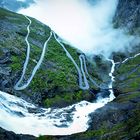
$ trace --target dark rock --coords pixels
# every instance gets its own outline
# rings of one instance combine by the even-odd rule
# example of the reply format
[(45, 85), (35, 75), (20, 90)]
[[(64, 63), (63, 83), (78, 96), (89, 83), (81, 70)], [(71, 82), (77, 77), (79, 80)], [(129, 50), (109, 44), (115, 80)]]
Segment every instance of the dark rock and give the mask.
[(3, 80), (2, 82), (2, 86), (1, 84), (2, 88), (5, 88), (8, 83), (8, 81), (7, 80)]
[(4, 68), (0, 67), (0, 74), (6, 75), (9, 76), (11, 72), (11, 68), (9, 67), (2, 67)]
[(10, 131), (7, 131), (1, 128), (0, 129), (0, 140), (35, 140), (37, 139), (33, 136), (28, 135), (24, 135), (20, 134), (18, 135)]
[(10, 57), (7, 57), (3, 59), (0, 59), (0, 64), (5, 64), (6, 63), (11, 62), (9, 58)]
[(140, 1), (138, 0), (119, 0), (119, 1), (116, 13), (114, 19), (114, 26), (119, 27), (121, 27), (126, 28), (130, 30), (130, 32), (134, 32), (135, 33), (139, 31), (135, 30), (135, 29), (140, 27)]
[(102, 90), (96, 94), (96, 98), (105, 98), (109, 97), (110, 93), (108, 90)]

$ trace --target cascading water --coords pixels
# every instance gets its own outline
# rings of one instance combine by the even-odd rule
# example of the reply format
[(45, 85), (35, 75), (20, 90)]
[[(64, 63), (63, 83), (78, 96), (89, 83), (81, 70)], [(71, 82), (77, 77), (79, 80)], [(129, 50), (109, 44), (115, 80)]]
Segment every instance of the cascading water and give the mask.
[[(104, 106), (104, 105), (112, 100), (111, 98), (97, 99), (97, 101), (93, 103), (92, 103), (85, 101), (63, 108), (52, 109), (50, 108), (47, 109), (43, 108), (38, 108), (31, 104), (19, 98), (9, 94), (2, 92), (0, 92), (0, 106), (1, 104), (0, 113), (0, 126), (5, 129), (8, 130), (13, 131), (18, 134), (30, 134), (35, 136), (44, 135), (69, 135), (75, 133), (86, 131), (88, 127), (88, 122), (90, 119), (88, 115), (93, 112), (97, 109)], [(31, 114), (30, 110), (35, 110)]]
[(113, 83), (115, 80), (114, 81), (115, 77), (114, 78), (113, 74), (115, 70), (115, 64), (114, 60), (110, 59), (106, 59), (112, 63), (111, 71), (110, 71), (109, 75), (111, 78), (111, 80), (108, 86), (110, 93), (110, 95), (109, 95), (112, 101), (115, 97), (113, 93)]

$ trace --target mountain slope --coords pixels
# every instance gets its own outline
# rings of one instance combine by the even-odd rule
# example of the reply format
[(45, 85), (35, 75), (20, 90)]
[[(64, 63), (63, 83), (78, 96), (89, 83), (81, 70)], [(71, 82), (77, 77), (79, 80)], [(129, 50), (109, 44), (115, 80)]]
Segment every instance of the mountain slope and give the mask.
[[(1, 76), (0, 83), (0, 90), (16, 95), (23, 98), (28, 101), (33, 103), (38, 104), (49, 107), (50, 106), (65, 106), (81, 100), (93, 100), (93, 94), (89, 94), (92, 90), (92, 89), (96, 90), (98, 89), (95, 85), (90, 82), (90, 89), (85, 91), (80, 89), (78, 83), (78, 74), (76, 69), (71, 60), (67, 57), (65, 52), (56, 40), (52, 36), (48, 44), (48, 45), (43, 62), (28, 87), (22, 91), (18, 91), (14, 89), (15, 84), (17, 83), (20, 78), (22, 73), (23, 67), (26, 57), (26, 53), (27, 45), (25, 40), (27, 33), (27, 27), (29, 23), (25, 16), (16, 14), (12, 12), (2, 9), (0, 9), (0, 31), (1, 29), (0, 38), (0, 78)], [(51, 30), (50, 28), (36, 20), (30, 17), (32, 23), (30, 27), (30, 33), (28, 39), (31, 46), (31, 51), (30, 55), (29, 64), (27, 65), (27, 69), (24, 80), (21, 84), (24, 84), (29, 78), (41, 55), (44, 43), (49, 37)], [(70, 53), (80, 68), (80, 63), (79, 56), (81, 52), (77, 51), (76, 49), (69, 46), (65, 45), (66, 48)], [(89, 61), (87, 61), (88, 70), (90, 75), (92, 76), (95, 81), (101, 82), (102, 79), (98, 80), (97, 74), (95, 71), (91, 71), (89, 67), (94, 67), (94, 64)]]

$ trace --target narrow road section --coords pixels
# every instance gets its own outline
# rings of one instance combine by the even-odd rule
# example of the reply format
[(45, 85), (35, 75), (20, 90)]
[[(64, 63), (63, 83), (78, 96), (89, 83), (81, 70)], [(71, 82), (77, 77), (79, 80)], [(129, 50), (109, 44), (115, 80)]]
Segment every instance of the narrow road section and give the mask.
[(16, 89), (14, 90), (22, 90), (28, 87), (30, 83), (35, 75), (38, 69), (39, 69), (42, 62), (44, 58), (47, 46), (48, 43), (52, 36), (52, 32), (50, 32), (50, 34), (49, 38), (45, 41), (41, 55), (39, 60), (34, 68), (30, 77), (24, 85), (20, 86), (19, 86), (21, 83), (23, 79), (26, 72), (26, 69), (29, 62), (30, 52), (30, 45), (28, 39), (29, 34), (30, 32), (30, 28), (29, 28), (31, 24), (31, 20), (26, 16), (25, 16), (29, 21), (29, 25), (27, 26), (27, 30), (28, 32), (26, 37), (25, 40), (27, 44), (27, 51), (25, 63), (24, 63), (22, 75), (20, 79), (16, 84), (14, 88)]
[[(67, 50), (63, 44), (61, 43), (60, 39), (57, 38), (55, 33), (53, 32), (54, 37), (55, 39), (60, 45), (64, 50), (65, 51), (67, 56), (73, 63), (77, 70), (79, 78), (79, 85), (80, 89), (85, 90), (89, 89), (89, 86), (84, 72), (83, 68), (82, 64), (83, 66), (82, 62), (83, 63), (80, 57), (81, 69), (81, 71), (79, 67), (71, 55)], [(84, 81), (83, 83), (83, 78), (82, 77), (84, 77)], [(83, 85), (84, 82), (84, 87)], [(82, 70), (82, 74), (81, 72)], [(83, 76), (82, 75), (83, 73)]]

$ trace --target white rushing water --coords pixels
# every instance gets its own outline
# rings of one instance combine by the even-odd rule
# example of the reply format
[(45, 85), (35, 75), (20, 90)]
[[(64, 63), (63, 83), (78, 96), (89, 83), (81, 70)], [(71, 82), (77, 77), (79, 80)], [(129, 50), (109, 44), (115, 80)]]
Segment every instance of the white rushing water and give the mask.
[[(88, 127), (88, 122), (90, 119), (88, 115), (93, 112), (97, 109), (104, 106), (104, 105), (112, 100), (111, 98), (97, 99), (97, 101), (93, 103), (88, 103), (90, 102), (84, 101), (80, 102), (71, 106), (59, 109), (60, 108), (56, 109), (47, 108), (49, 109), (41, 108), (37, 108), (33, 105), (19, 98), (9, 94), (2, 92), (0, 92), (0, 106), (1, 104), (0, 113), (0, 126), (5, 129), (8, 130), (13, 131), (18, 134), (30, 134), (35, 136), (44, 135), (69, 135), (75, 133), (86, 131)], [(31, 108), (35, 110), (39, 110), (38, 113), (30, 113), (29, 111), (29, 107), (31, 111)]]
[[(109, 85), (110, 91), (110, 96), (107, 98), (103, 98), (99, 97), (95, 102), (91, 103), (86, 101), (82, 101), (76, 104), (63, 108), (51, 109), (53, 108), (44, 109), (46, 108), (39, 108), (17, 97), (4, 92), (0, 91), (0, 107), (1, 105), (0, 112), (0, 126), (5, 129), (8, 130), (12, 131), (18, 134), (30, 134), (35, 136), (44, 135), (68, 135), (80, 132), (83, 132), (87, 130), (89, 126), (88, 127), (88, 122), (90, 119), (89, 114), (93, 112), (97, 109), (102, 107), (106, 104), (114, 99), (114, 96), (112, 88), (112, 84), (114, 80), (113, 74), (115, 67), (114, 61), (110, 60), (112, 63), (111, 72), (110, 70), (109, 76), (111, 77), (111, 81)], [(33, 110), (32, 112), (30, 111)]]
[(111, 72), (110, 71), (109, 75), (111, 78), (111, 80), (108, 86), (110, 93), (110, 98), (113, 100), (115, 97), (113, 91), (113, 83), (115, 80), (114, 81), (115, 77), (114, 78), (113, 74), (115, 70), (115, 64), (114, 60), (110, 59), (107, 60), (110, 61), (112, 63)]

